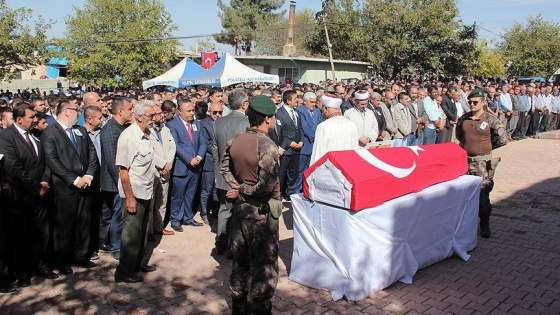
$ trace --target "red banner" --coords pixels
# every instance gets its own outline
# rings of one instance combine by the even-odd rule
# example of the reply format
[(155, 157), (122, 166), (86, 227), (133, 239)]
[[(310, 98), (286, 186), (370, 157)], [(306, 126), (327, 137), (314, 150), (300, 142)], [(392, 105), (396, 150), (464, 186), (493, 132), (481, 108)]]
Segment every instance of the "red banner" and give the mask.
[(217, 62), (218, 58), (218, 53), (216, 52), (203, 52), (202, 55), (202, 67), (206, 69), (208, 69), (210, 68)]
[(329, 152), (304, 172), (303, 188), (305, 198), (357, 211), (377, 206), (389, 200), (414, 192), (418, 192), (432, 185), (457, 178), (467, 173), (467, 156), (465, 151), (455, 143), (444, 143), (446, 144), (429, 145), (418, 147), (407, 147), (337, 151)]

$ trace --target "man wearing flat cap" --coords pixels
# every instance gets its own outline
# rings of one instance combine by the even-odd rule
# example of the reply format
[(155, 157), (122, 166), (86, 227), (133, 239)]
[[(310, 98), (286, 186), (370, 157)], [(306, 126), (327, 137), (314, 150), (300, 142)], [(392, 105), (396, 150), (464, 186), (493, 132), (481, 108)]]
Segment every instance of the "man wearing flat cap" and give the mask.
[(488, 238), (491, 234), (489, 226), (489, 222), (492, 208), (490, 201), (490, 194), (494, 185), (493, 178), (495, 170), (501, 158), (492, 158), (492, 149), (508, 144), (505, 130), (498, 118), (485, 111), (485, 92), (481, 89), (474, 89), (468, 96), (468, 104), (471, 111), (461, 116), (457, 124), (456, 135), (461, 147), (467, 151), (468, 159), (468, 174), (482, 177), (480, 196), (479, 212), (480, 222), (480, 233), (483, 238)]
[(226, 197), (239, 200), (232, 210), (231, 225), (231, 243), (233, 255), (233, 264), (230, 279), (230, 287), (232, 298), (232, 314), (271, 314), (272, 306), (271, 300), (274, 295), (278, 279), (278, 218), (281, 214), (280, 189), (278, 178), (279, 156), (276, 144), (269, 138), (268, 133), (275, 125), (276, 104), (268, 97), (262, 95), (251, 98), (246, 113), (250, 126), (247, 131), (239, 134), (229, 142), (224, 155), (221, 171), (226, 181), (233, 188), (226, 193)]

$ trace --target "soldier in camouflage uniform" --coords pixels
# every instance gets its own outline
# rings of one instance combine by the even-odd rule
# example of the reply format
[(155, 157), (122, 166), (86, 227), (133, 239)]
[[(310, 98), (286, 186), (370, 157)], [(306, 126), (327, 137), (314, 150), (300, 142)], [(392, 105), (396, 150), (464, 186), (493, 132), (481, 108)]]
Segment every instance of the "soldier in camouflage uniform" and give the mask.
[(221, 172), (233, 189), (227, 192), (226, 197), (239, 200), (232, 210), (231, 225), (231, 239), (233, 255), (233, 267), (230, 279), (230, 287), (233, 303), (232, 308), (233, 314), (244, 314), (252, 312), (256, 314), (271, 314), (272, 305), (271, 300), (274, 295), (278, 279), (278, 231), (271, 232), (267, 223), (267, 219), (269, 211), (268, 203), (271, 198), (280, 199), (280, 192), (278, 178), (279, 158), (276, 144), (268, 136), (268, 131), (275, 126), (275, 116), (276, 107), (271, 99), (265, 96), (255, 96), (249, 102), (249, 107), (246, 112), (250, 123), (249, 130), (236, 136), (229, 144), (225, 152)]
[(487, 239), (491, 235), (489, 223), (492, 207), (490, 200), (490, 194), (494, 185), (493, 178), (495, 170), (500, 160), (499, 158), (492, 158), (492, 149), (505, 145), (507, 141), (505, 129), (498, 118), (486, 112), (484, 108), (485, 102), (485, 95), (483, 89), (475, 89), (468, 96), (468, 101), (471, 111), (463, 115), (459, 120), (457, 124), (456, 134), (457, 138), (460, 142), (460, 146), (466, 150), (468, 155), (468, 174), (482, 177), (479, 210), (481, 236)]

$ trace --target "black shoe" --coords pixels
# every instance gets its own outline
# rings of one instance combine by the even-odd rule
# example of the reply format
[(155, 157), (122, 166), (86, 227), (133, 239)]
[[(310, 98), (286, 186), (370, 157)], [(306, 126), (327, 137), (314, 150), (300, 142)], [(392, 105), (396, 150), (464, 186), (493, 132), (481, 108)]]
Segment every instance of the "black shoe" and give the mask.
[(116, 274), (115, 275), (115, 282), (118, 283), (138, 283), (143, 282), (144, 279), (142, 277), (134, 275), (130, 276), (123, 276)]
[(99, 249), (99, 251), (104, 252), (110, 252), (111, 250), (110, 246), (106, 244), (100, 244)]
[(116, 260), (118, 261), (120, 258), (120, 251), (113, 251), (115, 252), (111, 252), (111, 257)]
[(184, 225), (189, 226), (193, 226), (198, 227), (203, 226), (203, 224), (193, 219), (192, 222), (184, 224)]
[(156, 271), (158, 269), (155, 266), (143, 265), (140, 267), (140, 271), (145, 273), (152, 272)]
[(47, 279), (53, 280), (59, 278), (59, 275), (58, 275), (51, 270), (47, 269), (43, 270), (41, 270), (36, 273), (37, 276), (42, 278)]
[(8, 285), (4, 286), (0, 286), (0, 294), (12, 294), (18, 292), (18, 290), (12, 286), (11, 285)]
[(18, 286), (23, 288), (24, 287), (29, 287), (31, 285), (30, 280), (31, 280), (30, 276), (25, 275), (21, 275), (23, 276), (18, 277)]
[(95, 263), (92, 262), (88, 260), (89, 261), (78, 261), (73, 265), (80, 267), (88, 269), (92, 268), (96, 266)]
[(183, 228), (179, 225), (180, 226), (171, 225), (171, 227), (174, 231), (179, 232), (183, 232)]
[(62, 265), (58, 266), (58, 269), (61, 274), (66, 275), (72, 274), (73, 272), (72, 267), (71, 269), (70, 265)]
[(210, 223), (207, 217), (208, 216), (202, 216), (202, 220), (204, 224), (209, 225), (210, 225)]
[(93, 252), (90, 258), (91, 261), (97, 260), (101, 259), (100, 258), (97, 252)]

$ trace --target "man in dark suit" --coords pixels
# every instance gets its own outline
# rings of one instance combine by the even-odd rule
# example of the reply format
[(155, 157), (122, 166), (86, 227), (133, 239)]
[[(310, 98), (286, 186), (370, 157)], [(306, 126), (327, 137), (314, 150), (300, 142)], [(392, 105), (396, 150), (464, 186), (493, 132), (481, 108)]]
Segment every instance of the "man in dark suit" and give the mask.
[(206, 150), (206, 154), (203, 163), (200, 181), (200, 212), (201, 218), (205, 224), (209, 224), (207, 215), (212, 206), (214, 194), (213, 195), (215, 179), (213, 155), (212, 152), (212, 146), (209, 145), (212, 141), (215, 120), (221, 118), (224, 112), (224, 107), (221, 103), (215, 102), (209, 106), (206, 102), (198, 102), (196, 106), (197, 108), (197, 119), (200, 123), (202, 131), (202, 135), (205, 137), (208, 144)]
[(454, 129), (458, 119), (457, 115), (457, 111), (456, 102), (461, 98), (459, 90), (457, 86), (452, 85), (448, 87), (448, 88), (446, 93), (442, 96), (443, 101), (442, 102), (441, 107), (445, 114), (447, 118), (445, 122), (445, 127), (442, 131), (442, 142), (444, 143), (451, 142)]
[(245, 112), (248, 107), (248, 102), (249, 98), (247, 93), (243, 88), (238, 88), (231, 91), (228, 96), (228, 103), (232, 111), (230, 114), (215, 121), (212, 140), (212, 148), (214, 160), (214, 171), (220, 206), (218, 216), (218, 225), (216, 235), (216, 254), (221, 255), (225, 252), (228, 247), (229, 225), (228, 223), (231, 216), (231, 211), (233, 204), (233, 200), (226, 197), (226, 192), (231, 190), (231, 186), (226, 182), (220, 171), (226, 147), (228, 142), (240, 133), (245, 131), (249, 126), (248, 118), (245, 116)]
[(176, 144), (176, 154), (173, 171), (171, 201), (171, 227), (177, 232), (184, 231), (180, 224), (192, 226), (201, 226), (204, 224), (194, 221), (192, 207), (202, 167), (201, 163), (205, 155), (207, 144), (206, 138), (201, 133), (201, 127), (200, 122), (194, 120), (195, 107), (194, 103), (187, 99), (180, 99), (178, 102), (178, 108), (179, 116), (175, 119), (167, 123)]
[(302, 122), (295, 108), (298, 104), (296, 91), (292, 90), (286, 90), (283, 95), (283, 106), (279, 108), (276, 114), (276, 119), (280, 120), (282, 125), (283, 131), (281, 146), (285, 151), (281, 157), (279, 173), (279, 180), (282, 193), (285, 199), (290, 199), (289, 195), (299, 192), (298, 182), (299, 172), (299, 166), (300, 152), (303, 145), (303, 131)]
[(132, 104), (131, 100), (127, 98), (118, 97), (113, 100), (111, 111), (113, 116), (102, 128), (99, 135), (101, 150), (100, 180), (99, 184), (104, 203), (100, 220), (99, 246), (102, 251), (111, 251), (112, 257), (118, 260), (119, 254), (122, 230), (122, 224), (121, 201), (118, 192), (117, 186), (119, 175), (119, 170), (115, 163), (117, 146), (117, 142), (120, 135), (132, 120)]
[(316, 129), (319, 123), (323, 122), (321, 110), (316, 107), (317, 98), (314, 92), (306, 92), (303, 96), (304, 104), (300, 105), (296, 109), (302, 122), (303, 134), (303, 146), (300, 152), (298, 186), (301, 192), (302, 188), (303, 173), (310, 165), (310, 159), (314, 142)]
[(41, 199), (45, 197), (49, 189), (48, 176), (45, 172), (44, 154), (39, 141), (29, 133), (35, 123), (35, 112), (32, 105), (22, 101), (13, 108), (14, 124), (0, 134), (0, 154), (4, 155), (3, 171), (4, 169), (3, 183), (7, 212), (8, 232), (11, 237), (11, 261), (9, 262), (10, 270), (16, 273), (19, 287), (29, 287), (31, 276), (35, 272), (42, 277), (52, 279), (59, 278), (48, 267), (45, 259), (49, 237), (49, 231), (48, 208), (42, 206)]
[(57, 119), (55, 123), (44, 130), (41, 140), (47, 166), (52, 173), (52, 187), (54, 195), (54, 219), (53, 240), (58, 268), (61, 273), (66, 274), (72, 273), (71, 264), (89, 268), (95, 265), (90, 261), (91, 253), (88, 249), (89, 245), (91, 212), (93, 204), (91, 183), (98, 170), (98, 164), (95, 148), (84, 127), (75, 126), (80, 111), (79, 107), (68, 101), (61, 101), (56, 110)]

